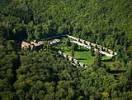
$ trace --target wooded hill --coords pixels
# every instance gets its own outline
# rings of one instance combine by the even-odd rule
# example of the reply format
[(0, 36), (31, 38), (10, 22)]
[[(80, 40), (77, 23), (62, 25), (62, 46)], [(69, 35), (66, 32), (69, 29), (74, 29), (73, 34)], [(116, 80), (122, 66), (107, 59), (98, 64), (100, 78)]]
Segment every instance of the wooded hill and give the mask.
[[(56, 100), (60, 99), (75, 100), (75, 99), (84, 100), (88, 98), (101, 99), (109, 98), (116, 99), (128, 99), (128, 100), (132, 97), (131, 93), (132, 90), (130, 84), (132, 80), (132, 26), (132, 0), (0, 0), (0, 99), (6, 100), (19, 99), (27, 99), (40, 100), (44, 99), (50, 100)], [(49, 48), (49, 50), (37, 52), (37, 51), (32, 52), (28, 51), (21, 51), (19, 47), (19, 43), (24, 40), (45, 40), (45, 38), (57, 35), (61, 35), (64, 34), (69, 34), (101, 45), (111, 49), (117, 52), (119, 54), (114, 58), (114, 62), (113, 66), (117, 67), (118, 66), (127, 70), (123, 73), (117, 77), (115, 77), (111, 74), (107, 72), (105, 68), (101, 66), (96, 66), (94, 65), (89, 67), (85, 70), (80, 70), (72, 66), (69, 62), (58, 57), (53, 49)]]

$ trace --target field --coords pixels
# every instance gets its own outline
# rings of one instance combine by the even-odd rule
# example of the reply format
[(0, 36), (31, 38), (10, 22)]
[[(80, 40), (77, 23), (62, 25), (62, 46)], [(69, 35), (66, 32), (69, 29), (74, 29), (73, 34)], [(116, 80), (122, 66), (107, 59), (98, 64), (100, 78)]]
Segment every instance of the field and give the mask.
[[(95, 56), (92, 56), (91, 51), (83, 47), (79, 47), (78, 45), (77, 49), (74, 50), (74, 58), (83, 63), (87, 65), (91, 65), (94, 64), (95, 58)], [(61, 44), (59, 44), (56, 48), (62, 51), (66, 54), (70, 56), (72, 56), (72, 43), (71, 46), (66, 45), (66, 43), (67, 39), (65, 38), (61, 40)], [(101, 60), (107, 62), (111, 60), (111, 57), (103, 56), (102, 56)]]
[[(91, 56), (90, 50), (89, 52), (87, 49), (81, 47), (81, 48), (78, 49), (74, 51), (74, 58), (81, 62), (85, 64), (90, 65), (94, 63), (94, 58), (95, 57)], [(68, 55), (72, 56), (72, 52), (71, 47), (62, 47), (61, 50)]]

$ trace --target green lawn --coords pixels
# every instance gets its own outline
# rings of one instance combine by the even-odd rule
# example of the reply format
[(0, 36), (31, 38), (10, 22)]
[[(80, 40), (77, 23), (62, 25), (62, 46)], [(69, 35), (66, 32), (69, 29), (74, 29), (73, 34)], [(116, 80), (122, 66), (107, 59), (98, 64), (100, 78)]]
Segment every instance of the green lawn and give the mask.
[[(90, 65), (94, 63), (94, 58), (95, 57), (91, 56), (90, 50), (89, 52), (88, 50), (81, 47), (81, 48), (75, 51), (74, 52), (74, 58), (85, 64)], [(71, 55), (71, 47), (61, 46), (61, 50), (68, 55), (72, 56)]]
[(112, 57), (104, 56), (103, 55), (101, 60), (104, 61), (108, 61), (112, 59)]
[[(82, 47), (79, 49), (78, 47), (78, 50), (74, 51), (74, 58), (83, 63), (88, 65), (92, 65), (94, 62), (94, 60), (95, 56), (92, 56), (90, 51), (87, 49)], [(68, 55), (72, 56), (71, 55), (72, 53), (71, 54), (72, 50), (71, 52), (71, 46), (69, 46), (65, 45), (65, 43), (66, 39), (63, 39), (61, 44), (60, 44), (55, 48), (61, 49), (61, 51), (62, 51)], [(112, 58), (111, 57), (103, 56), (102, 55), (102, 59), (100, 60), (105, 61), (106, 64), (107, 60), (109, 63)]]
[(90, 65), (94, 63), (94, 57), (90, 55), (92, 54), (87, 50), (85, 51), (76, 51), (75, 54), (75, 58), (79, 60), (80, 62)]

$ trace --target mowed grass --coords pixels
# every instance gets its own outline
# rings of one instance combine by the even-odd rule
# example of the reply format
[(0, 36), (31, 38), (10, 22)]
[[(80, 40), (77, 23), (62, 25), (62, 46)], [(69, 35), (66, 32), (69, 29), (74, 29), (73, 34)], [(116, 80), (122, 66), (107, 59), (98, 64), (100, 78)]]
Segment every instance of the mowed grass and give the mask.
[(94, 57), (92, 56), (91, 55), (90, 51), (86, 50), (84, 51), (76, 51), (75, 54), (75, 58), (79, 60), (81, 62), (85, 64), (92, 65), (94, 62)]
[(108, 61), (112, 59), (112, 57), (104, 56), (103, 55), (101, 60), (104, 61)]
[[(90, 50), (87, 49), (83, 47), (81, 47), (79, 48), (78, 46), (78, 49), (74, 51), (74, 58), (81, 62), (85, 64), (90, 65), (94, 64), (95, 56), (92, 56)], [(65, 44), (66, 38), (63, 39), (61, 44), (57, 46), (58, 49), (62, 49), (60, 50), (62, 51), (66, 54), (70, 56), (72, 56), (72, 51), (71, 46), (68, 46)], [(101, 60), (104, 61), (106, 62), (104, 63), (109, 62), (107, 63), (111, 62), (112, 57), (102, 56)]]
[[(74, 51), (74, 58), (83, 63), (88, 65), (92, 65), (94, 62), (94, 56), (91, 56), (90, 50), (89, 52), (87, 49), (81, 47), (80, 50), (78, 47), (78, 49)], [(72, 52), (71, 47), (61, 46), (61, 50), (68, 55), (70, 55), (71, 57)]]

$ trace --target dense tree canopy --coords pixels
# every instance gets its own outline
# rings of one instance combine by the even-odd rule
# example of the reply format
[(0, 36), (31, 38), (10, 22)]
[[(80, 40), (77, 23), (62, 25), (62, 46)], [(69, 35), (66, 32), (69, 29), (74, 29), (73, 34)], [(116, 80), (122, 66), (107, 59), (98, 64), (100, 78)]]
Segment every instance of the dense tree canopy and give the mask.
[[(132, 97), (132, 85), (131, 87), (132, 79), (132, 33), (132, 1), (130, 0), (0, 0), (0, 99), (6, 100), (23, 100), (27, 99), (36, 100), (56, 100), (60, 99), (73, 100), (80, 99), (78, 100), (95, 99), (105, 99), (107, 98), (116, 99), (114, 98), (128, 100)], [(37, 40), (44, 40), (48, 37), (59, 35), (63, 35), (66, 34), (70, 34), (83, 39), (100, 44), (101, 45), (109, 48), (117, 52), (118, 55), (112, 59), (114, 63), (110, 64), (113, 66), (118, 69), (118, 68), (122, 68), (126, 70), (124, 73), (118, 74), (110, 74), (113, 72), (107, 68), (108, 64), (102, 63), (100, 55), (95, 56), (95, 64), (85, 69), (81, 69), (74, 66), (68, 61), (57, 55), (56, 51), (55, 51), (47, 46), (46, 50), (43, 49), (39, 51), (20, 50), (20, 45), (23, 40), (28, 41), (36, 39)], [(72, 52), (74, 56), (74, 49), (76, 49), (76, 45), (73, 45)], [(71, 44), (68, 39), (65, 43), (70, 46)], [(94, 54), (93, 50), (90, 51)]]

